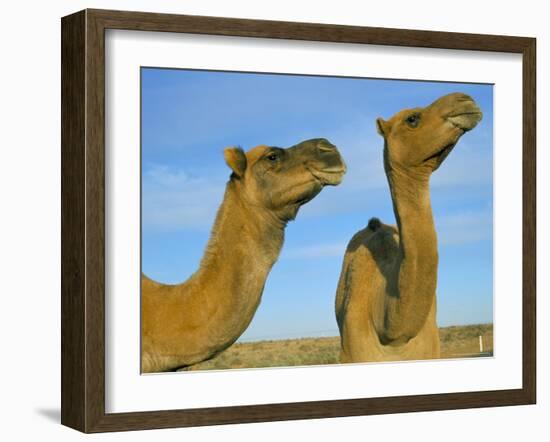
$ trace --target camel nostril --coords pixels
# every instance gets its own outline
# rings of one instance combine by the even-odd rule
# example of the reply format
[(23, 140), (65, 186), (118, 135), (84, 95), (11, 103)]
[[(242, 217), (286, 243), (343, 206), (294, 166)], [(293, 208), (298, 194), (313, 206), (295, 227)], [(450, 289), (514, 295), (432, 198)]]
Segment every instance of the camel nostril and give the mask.
[(332, 152), (336, 151), (336, 146), (332, 145), (331, 143), (324, 139), (323, 139), (318, 142), (317, 147), (318, 149), (321, 153), (326, 152)]
[(458, 99), (460, 101), (469, 101), (473, 102), (474, 101), (469, 95), (465, 94), (459, 94)]

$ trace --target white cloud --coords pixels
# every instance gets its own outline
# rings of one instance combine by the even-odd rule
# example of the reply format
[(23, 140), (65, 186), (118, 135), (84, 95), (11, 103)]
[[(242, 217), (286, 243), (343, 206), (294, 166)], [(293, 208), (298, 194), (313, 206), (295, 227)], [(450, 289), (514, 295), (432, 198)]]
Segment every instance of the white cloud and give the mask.
[[(325, 135), (338, 146), (348, 166), (348, 171), (341, 185), (335, 188), (327, 188), (316, 198), (301, 209), (299, 218), (328, 216), (364, 212), (365, 223), (371, 216), (380, 216), (392, 209), (388, 185), (382, 162), (383, 139), (374, 130), (374, 118), (366, 114)], [(152, 165), (146, 169), (143, 178), (143, 221), (145, 229), (168, 230), (188, 229), (208, 231), (213, 223), (216, 211), (223, 198), (225, 184), (229, 175), (226, 167), (210, 168), (192, 173), (163, 165)], [(481, 140), (464, 138), (458, 145), (440, 169), (434, 173), (432, 180), (432, 199), (439, 204), (445, 202), (459, 204), (466, 209), (475, 201), (489, 196), (492, 183), (492, 150)], [(452, 233), (453, 241), (459, 242), (472, 241), (478, 237), (487, 238), (487, 226), (481, 231), (475, 225), (466, 225), (463, 231)], [(444, 232), (452, 227), (440, 223)]]
[[(488, 209), (477, 211), (472, 211), (464, 213), (457, 213), (444, 216), (436, 217), (436, 227), (438, 234), (439, 244), (443, 246), (448, 245), (461, 245), (484, 241), (491, 240), (493, 231), (492, 226), (492, 211)], [(283, 258), (310, 259), (330, 257), (343, 257), (347, 246), (347, 241), (329, 242), (292, 248), (287, 250), (283, 250)]]
[(438, 234), (439, 243), (442, 245), (460, 245), (482, 241), (491, 240), (493, 235), (493, 220), (491, 208), (478, 211), (473, 211), (437, 217), (435, 221)]
[(194, 177), (182, 170), (174, 170), (164, 166), (156, 165), (148, 168), (143, 177), (143, 223), (144, 229), (167, 230), (189, 229), (203, 231), (210, 230), (217, 210), (223, 198), (225, 183), (228, 177), (221, 174), (212, 174), (217, 176), (209, 177), (205, 175)]
[[(329, 135), (329, 139), (338, 146), (348, 166), (348, 170), (341, 185), (334, 189), (328, 189), (301, 210), (301, 216), (319, 216), (350, 213), (364, 210), (366, 218), (379, 214), (381, 207), (383, 211), (391, 205), (389, 188), (383, 165), (383, 140), (374, 129), (374, 118), (368, 115), (364, 116)], [(482, 140), (488, 138), (482, 132), (482, 136), (473, 140), (466, 138), (471, 134), (466, 134), (439, 170), (434, 173), (431, 180), (432, 197), (458, 202), (466, 206), (482, 197), (489, 196), (492, 185), (492, 147)]]
[(343, 257), (348, 242), (333, 242), (331, 243), (324, 243), (293, 248), (283, 252), (285, 258), (312, 258), (335, 257)]
[[(441, 167), (433, 175), (431, 182), (432, 188), (439, 188), (455, 186), (469, 187), (476, 186), (491, 186), (493, 177), (493, 163), (492, 150), (491, 146), (481, 145), (481, 140), (486, 137), (479, 137), (476, 142), (472, 142), (467, 138), (460, 140), (457, 145)], [(463, 137), (468, 137), (468, 133)]]

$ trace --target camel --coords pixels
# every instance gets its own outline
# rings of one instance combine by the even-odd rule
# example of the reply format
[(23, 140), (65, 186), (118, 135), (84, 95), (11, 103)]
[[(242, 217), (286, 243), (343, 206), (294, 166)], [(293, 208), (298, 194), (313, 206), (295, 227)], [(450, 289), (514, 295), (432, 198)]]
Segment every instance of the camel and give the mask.
[(370, 220), (367, 227), (356, 233), (349, 242), (345, 254), (335, 300), (336, 317), (340, 332), (341, 341), (340, 362), (367, 362), (435, 359), (440, 357), (439, 333), (436, 321), (436, 294), (438, 263), (437, 237), (431, 208), (429, 183), (431, 174), (442, 164), (464, 133), (473, 129), (482, 118), (482, 113), (472, 98), (458, 92), (441, 97), (427, 107), (400, 111), (389, 120), (377, 119), (377, 130), (384, 139), (384, 168), (388, 179), (397, 227), (384, 224), (375, 217)]
[(225, 148), (224, 157), (232, 172), (227, 184), (223, 201), (217, 213), (211, 235), (198, 269), (187, 281), (176, 285), (160, 284), (142, 274), (141, 315), (142, 332), (141, 367), (143, 373), (178, 370), (211, 358), (232, 345), (249, 325), (259, 305), (267, 276), (279, 255), (284, 241), (284, 231), (287, 223), (295, 218), (301, 206), (313, 199), (326, 185), (339, 185), (347, 169), (336, 147), (327, 140), (322, 138), (308, 140), (289, 148), (258, 146), (245, 153), (240, 147)]

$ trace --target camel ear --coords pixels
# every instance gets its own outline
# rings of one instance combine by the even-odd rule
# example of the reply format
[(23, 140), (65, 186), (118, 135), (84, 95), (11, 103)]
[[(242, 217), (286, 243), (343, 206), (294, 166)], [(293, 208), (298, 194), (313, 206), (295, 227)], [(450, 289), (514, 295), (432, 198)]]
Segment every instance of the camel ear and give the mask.
[(227, 164), (232, 170), (236, 176), (240, 178), (243, 176), (247, 166), (247, 161), (246, 156), (244, 152), (241, 148), (237, 147), (231, 147), (224, 150), (224, 157)]
[(377, 132), (384, 137), (386, 136), (388, 128), (388, 123), (384, 120), (381, 118), (377, 118), (376, 120)]

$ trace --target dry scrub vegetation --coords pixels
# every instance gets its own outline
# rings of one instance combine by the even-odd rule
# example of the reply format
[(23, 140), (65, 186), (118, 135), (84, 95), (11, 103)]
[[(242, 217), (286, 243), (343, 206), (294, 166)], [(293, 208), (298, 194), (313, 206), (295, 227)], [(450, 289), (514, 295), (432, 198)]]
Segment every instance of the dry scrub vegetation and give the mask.
[[(211, 370), (245, 368), (276, 367), (333, 364), (338, 363), (339, 347), (339, 337), (323, 337), (321, 338), (307, 338), (237, 343), (213, 359), (193, 366), (193, 370)], [(479, 325), (455, 326), (440, 328), (441, 350), (441, 358), (452, 358), (486, 356), (492, 356), (493, 350), (493, 324), (481, 324)], [(479, 354), (479, 335), (483, 340), (484, 354)]]

